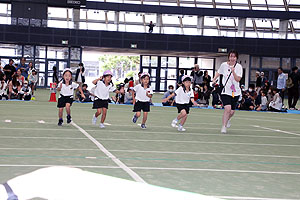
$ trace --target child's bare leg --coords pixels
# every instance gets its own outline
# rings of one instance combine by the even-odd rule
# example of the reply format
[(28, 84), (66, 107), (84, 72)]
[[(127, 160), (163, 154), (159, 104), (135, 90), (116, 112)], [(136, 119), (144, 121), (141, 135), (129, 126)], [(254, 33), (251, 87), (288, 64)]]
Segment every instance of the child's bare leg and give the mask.
[(102, 113), (101, 119), (101, 123), (105, 123), (104, 122), (106, 118), (107, 110), (106, 108), (102, 108), (103, 112)]
[(143, 117), (142, 124), (145, 124), (147, 120), (147, 118), (148, 112), (143, 112)]

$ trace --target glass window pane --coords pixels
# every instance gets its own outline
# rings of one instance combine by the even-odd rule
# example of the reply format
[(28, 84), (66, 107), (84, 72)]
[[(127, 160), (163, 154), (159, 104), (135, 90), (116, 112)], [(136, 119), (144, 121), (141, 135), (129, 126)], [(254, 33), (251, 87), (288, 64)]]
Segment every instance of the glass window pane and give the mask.
[(198, 58), (198, 62), (200, 69), (213, 69), (214, 61), (213, 59), (208, 59)]
[(34, 55), (34, 46), (26, 45), (24, 45), (24, 57), (33, 57)]
[(170, 79), (176, 79), (176, 69), (168, 69), (167, 74), (167, 78)]
[(253, 57), (255, 56), (251, 57), (251, 68), (260, 68), (260, 58), (258, 57)]
[(46, 56), (46, 47), (44, 46), (36, 46), (35, 57), (38, 58), (45, 58)]
[(282, 68), (286, 70), (290, 70), (291, 68), (291, 59), (289, 58), (282, 58)]
[(189, 58), (179, 58), (179, 68), (192, 68), (194, 66), (195, 60), (196, 59), (192, 58), (188, 57)]
[(150, 66), (150, 56), (142, 56), (142, 66), (146, 66), (146, 67)]
[(35, 68), (40, 72), (45, 72), (45, 68), (46, 64), (45, 66), (45, 60), (37, 59), (35, 61)]
[(13, 56), (11, 57), (18, 56), (18, 57), (22, 56), (22, 47), (21, 45), (7, 44), (0, 44), (0, 55), (3, 56)]
[(176, 67), (176, 57), (168, 57), (168, 67)]
[(166, 75), (167, 69), (161, 68), (160, 77), (163, 79), (165, 79)]
[(161, 67), (167, 67), (167, 57), (161, 57)]
[(151, 67), (157, 67), (158, 57), (156, 56), (151, 56)]
[(163, 80), (161, 81), (160, 82), (160, 91), (165, 91), (166, 90), (165, 83), (167, 81)]
[(45, 74), (44, 73), (40, 73), (39, 71), (38, 76), (38, 86), (44, 86), (45, 84)]
[(151, 77), (156, 77), (156, 69), (151, 69), (151, 74), (150, 72)]
[(56, 47), (48, 47), (47, 52), (47, 56), (48, 58), (57, 59), (68, 59), (69, 53), (69, 52), (68, 48)]
[(262, 60), (262, 68), (274, 69), (278, 69), (276, 68), (280, 67), (280, 58), (270, 57), (263, 57)]
[(80, 48), (71, 48), (71, 60), (80, 60)]

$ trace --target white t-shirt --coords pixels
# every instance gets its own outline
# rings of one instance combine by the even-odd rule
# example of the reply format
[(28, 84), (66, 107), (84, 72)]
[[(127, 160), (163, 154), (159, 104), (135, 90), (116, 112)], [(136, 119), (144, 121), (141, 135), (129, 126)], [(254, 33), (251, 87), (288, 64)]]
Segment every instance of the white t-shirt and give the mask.
[(261, 99), (261, 104), (262, 106), (266, 106), (268, 101), (266, 96), (262, 96)]
[(5, 81), (2, 86), (2, 84), (0, 81), (0, 95), (7, 95), (7, 84)]
[(194, 93), (192, 87), (189, 91), (188, 93), (186, 90), (185, 92), (183, 87), (179, 87), (175, 92), (175, 102), (178, 104), (186, 104), (190, 103), (191, 98), (194, 98)]
[(136, 96), (135, 99), (141, 102), (150, 102), (150, 99), (147, 95), (146, 97), (146, 92), (149, 91), (149, 94), (153, 94), (153, 91), (150, 85), (146, 90), (144, 87), (143, 88), (141, 84), (139, 84), (137, 85), (132, 89), (136, 92)]
[(79, 86), (80, 85), (74, 82), (71, 83), (73, 84), (66, 86), (68, 85), (66, 85), (62, 82), (59, 83), (60, 86), (60, 83), (62, 83), (62, 87), (60, 93), (61, 95), (66, 96), (73, 96), (74, 92), (74, 90), (78, 88)]
[[(234, 78), (232, 72), (228, 81), (221, 94), (224, 94), (232, 96), (232, 92), (234, 92), (234, 96), (238, 96), (241, 95), (241, 91), (239, 82), (237, 82)], [(231, 71), (229, 64), (227, 62), (223, 62), (225, 63), (222, 63), (218, 71), (218, 73), (223, 75), (222, 84), (225, 85), (227, 79)], [(242, 77), (243, 75), (243, 69), (242, 67), (238, 62), (235, 67), (235, 72), (237, 76)]]
[(109, 92), (113, 92), (116, 91), (116, 87), (114, 85), (110, 84), (107, 87), (105, 84), (102, 80), (99, 80), (96, 85), (95, 92), (94, 91), (95, 96), (102, 100), (108, 100), (109, 98)]

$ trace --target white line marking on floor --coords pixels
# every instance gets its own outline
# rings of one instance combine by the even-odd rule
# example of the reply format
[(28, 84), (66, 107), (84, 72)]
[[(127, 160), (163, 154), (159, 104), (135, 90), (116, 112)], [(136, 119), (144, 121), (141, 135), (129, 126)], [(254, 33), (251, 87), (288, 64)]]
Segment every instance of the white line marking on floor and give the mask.
[(300, 147), (300, 145), (287, 145), (279, 144), (259, 143), (244, 143), (226, 142), (217, 142), (199, 141), (190, 141), (164, 140), (157, 140), (139, 139), (135, 139), (117, 138), (101, 138), (102, 141), (119, 141), (144, 142), (156, 142), (175, 143), (185, 143), (204, 144), (215, 144), (234, 145), (241, 145), (260, 146), (267, 146), (286, 147)]
[[(244, 170), (239, 170), (215, 169), (195, 168), (182, 168), (154, 167), (131, 167), (132, 169), (151, 170), (156, 170), (175, 171), (200, 171), (215, 172), (219, 172), (238, 173), (245, 173), (264, 174), (270, 174), (289, 175), (300, 175), (300, 172), (290, 172), (270, 171), (264, 171)], [(23, 165), (5, 164), (1, 164), (0, 167), (42, 167), (61, 166), (71, 167), (86, 168), (93, 168), (112, 169), (123, 169), (122, 167), (116, 166), (103, 166), (99, 165), (95, 166), (87, 165), (88, 166), (82, 165), (33, 165)]]
[(6, 123), (11, 123), (11, 120), (5, 120)]
[(140, 176), (127, 166), (111, 153), (99, 142), (89, 134), (83, 129), (76, 124), (75, 122), (71, 122), (71, 124), (75, 127), (83, 134), (88, 138), (104, 153), (110, 158), (120, 167), (126, 172), (135, 180), (138, 182), (146, 183)]
[(223, 153), (219, 153), (201, 152), (185, 152), (161, 151), (152, 151), (134, 150), (109, 150), (112, 152), (118, 152), (141, 153), (147, 153), (166, 154), (179, 154), (198, 155), (213, 155), (228, 156), (253, 157), (262, 157), (281, 158), (285, 158), (300, 159), (300, 156), (291, 156), (277, 155), (273, 155), (255, 154), (241, 154)]
[(215, 196), (213, 197), (224, 199), (242, 200), (298, 200), (296, 199), (286, 199), (274, 198), (258, 197), (245, 197), (229, 196)]
[(103, 124), (109, 126), (112, 124), (106, 123)]
[[(131, 167), (132, 169), (149, 170), (157, 170), (176, 171), (200, 171), (219, 172), (239, 173), (246, 173), (265, 174), (269, 174), (288, 175), (300, 175), (300, 172), (290, 172), (270, 171), (266, 171), (238, 170), (226, 170), (218, 169), (198, 168), (169, 168), (151, 167)], [(113, 169), (123, 169), (122, 167), (116, 166), (94, 166), (74, 165), (26, 165), (6, 164), (0, 164), (0, 167), (41, 167), (60, 166), (74, 167), (81, 168), (94, 168)]]
[(293, 135), (300, 136), (300, 134), (294, 133), (287, 131), (280, 130), (278, 129), (274, 129), (266, 127), (259, 126), (257, 125), (253, 125), (253, 127), (259, 128), (272, 131), (276, 132), (285, 133), (291, 135)]
[[(165, 154), (178, 154), (197, 155), (212, 155), (231, 156), (250, 157), (261, 157), (280, 158), (285, 158), (300, 159), (300, 156), (286, 155), (274, 155), (254, 154), (241, 154), (223, 153), (203, 152), (179, 152), (173, 151), (153, 151), (133, 150), (116, 150), (112, 149), (114, 150), (108, 150), (111, 152), (117, 152), (142, 153), (146, 153)], [(35, 151), (97, 151), (100, 149), (68, 149), (56, 148), (58, 149), (52, 148), (0, 148), (0, 150), (19, 150), (26, 151), (24, 150)]]
[(97, 159), (97, 157), (84, 157), (87, 159)]
[(38, 123), (43, 124), (46, 122), (42, 120), (38, 120)]
[(267, 174), (273, 174), (290, 175), (300, 175), (300, 172), (289, 172), (271, 171), (263, 171), (245, 170), (232, 170), (214, 169), (196, 168), (169, 168), (151, 167), (130, 167), (133, 169), (151, 170), (161, 170), (178, 171), (203, 171), (218, 172), (222, 172), (239, 173), (250, 173)]
[(32, 137), (28, 136), (30, 137), (26, 136), (0, 136), (0, 138), (11, 139), (46, 139), (61, 140), (88, 140), (88, 138), (80, 138), (64, 137), (42, 137), (44, 136), (39, 137), (35, 137), (35, 136)]

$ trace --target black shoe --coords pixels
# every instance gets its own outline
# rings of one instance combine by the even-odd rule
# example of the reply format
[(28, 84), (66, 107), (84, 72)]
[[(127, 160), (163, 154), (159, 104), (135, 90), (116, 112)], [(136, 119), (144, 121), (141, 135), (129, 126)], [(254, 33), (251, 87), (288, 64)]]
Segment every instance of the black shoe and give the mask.
[(68, 124), (72, 122), (72, 119), (70, 115), (68, 116), (67, 117), (67, 122)]
[(63, 120), (61, 119), (59, 119), (58, 124), (58, 126), (62, 126), (63, 122)]

